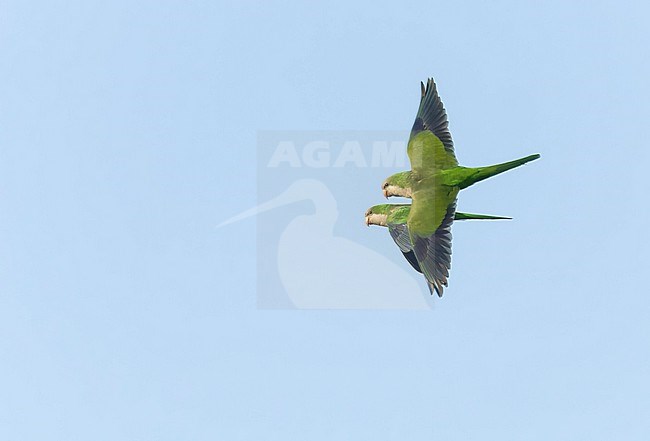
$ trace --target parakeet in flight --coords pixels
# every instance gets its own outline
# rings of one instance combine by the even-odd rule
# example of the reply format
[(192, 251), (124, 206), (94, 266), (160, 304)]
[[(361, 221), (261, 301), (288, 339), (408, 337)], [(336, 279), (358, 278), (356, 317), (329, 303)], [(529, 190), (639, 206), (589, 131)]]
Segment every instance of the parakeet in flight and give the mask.
[(421, 102), (411, 132), (407, 147), (411, 170), (397, 173), (386, 179), (381, 187), (385, 197), (396, 196), (411, 198), (412, 203), (406, 216), (406, 223), (399, 227), (393, 228), (391, 235), (402, 251), (413, 252), (412, 256), (426, 279), (431, 293), (436, 292), (441, 298), (444, 287), (448, 286), (449, 271), (451, 266), (451, 226), (456, 217), (456, 202), (459, 191), (478, 182), (539, 158), (539, 153), (512, 161), (490, 166), (473, 168), (460, 166), (456, 158), (446, 112), (433, 79), (428, 79), (426, 86), (421, 82)]
[[(388, 228), (390, 234), (406, 259), (417, 272), (422, 273), (422, 271), (412, 249), (406, 224), (409, 213), (411, 208), (410, 204), (380, 204), (369, 208), (366, 212), (366, 225), (376, 225)], [(456, 211), (454, 217), (454, 221), (465, 220), (510, 220), (510, 217), (465, 213)]]

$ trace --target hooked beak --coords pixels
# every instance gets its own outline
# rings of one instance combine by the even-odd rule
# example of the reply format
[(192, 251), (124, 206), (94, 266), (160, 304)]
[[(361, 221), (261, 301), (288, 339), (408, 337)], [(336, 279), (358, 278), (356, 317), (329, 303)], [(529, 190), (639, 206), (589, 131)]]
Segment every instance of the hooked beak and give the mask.
[(368, 226), (369, 228), (370, 224), (370, 217), (368, 216), (365, 217), (366, 226)]
[(388, 198), (388, 193), (386, 189), (383, 189), (382, 191), (383, 195), (387, 200)]

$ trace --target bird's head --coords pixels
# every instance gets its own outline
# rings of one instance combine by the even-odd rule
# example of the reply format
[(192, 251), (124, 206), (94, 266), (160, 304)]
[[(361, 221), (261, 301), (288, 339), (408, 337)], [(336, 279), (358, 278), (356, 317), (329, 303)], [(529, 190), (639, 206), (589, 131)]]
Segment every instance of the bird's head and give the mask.
[(390, 209), (390, 204), (382, 204), (371, 207), (366, 211), (365, 216), (365, 221), (367, 226), (373, 225), (386, 226), (387, 219)]
[(382, 184), (382, 191), (385, 198), (395, 196), (408, 198), (412, 197), (410, 179), (410, 174), (409, 170), (404, 172), (400, 172), (390, 176)]

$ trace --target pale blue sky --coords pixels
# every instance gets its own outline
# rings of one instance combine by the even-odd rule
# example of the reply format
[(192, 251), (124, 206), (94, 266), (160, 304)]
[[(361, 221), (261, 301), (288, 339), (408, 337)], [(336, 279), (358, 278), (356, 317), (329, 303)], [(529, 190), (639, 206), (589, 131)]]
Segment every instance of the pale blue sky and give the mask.
[[(0, 440), (500, 440), (647, 440), (650, 436), (650, 298), (648, 294), (648, 122), (650, 115), (649, 9), (644, 2), (582, 1), (421, 2), (297, 4), (286, 2), (3, 2), (0, 23)], [(216, 223), (256, 204), (256, 137), (259, 130), (408, 130), (415, 114), (419, 81), (434, 75), (449, 113), (459, 161), (478, 166), (539, 152), (542, 160), (466, 191), (460, 200), (467, 210), (512, 215), (512, 222), (454, 225), (454, 264), (450, 289), (431, 312), (265, 311), (256, 309), (255, 221), (251, 219), (218, 231)], [(358, 227), (361, 241), (384, 253), (396, 253), (386, 234)], [(348, 196), (359, 206), (359, 224), (367, 205), (378, 202), (379, 181)]]

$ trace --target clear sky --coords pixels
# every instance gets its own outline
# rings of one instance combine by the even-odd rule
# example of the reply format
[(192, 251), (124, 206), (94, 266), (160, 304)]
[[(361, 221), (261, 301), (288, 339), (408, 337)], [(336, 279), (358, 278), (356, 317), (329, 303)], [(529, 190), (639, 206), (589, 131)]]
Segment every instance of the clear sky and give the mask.
[[(648, 294), (648, 122), (650, 118), (649, 8), (642, 1), (351, 2), (310, 3), (177, 1), (29, 2), (3, 1), (0, 22), (0, 440), (261, 440), (647, 440), (650, 436), (650, 298)], [(256, 266), (260, 243), (253, 218), (216, 229), (219, 222), (257, 204), (259, 131), (409, 130), (417, 107), (419, 81), (435, 76), (449, 114), (458, 158), (463, 165), (485, 165), (539, 152), (543, 159), (464, 191), (460, 203), (465, 210), (514, 216), (513, 222), (454, 224), (454, 258), (449, 290), (426, 311), (321, 311), (258, 309)], [(385, 231), (361, 227), (363, 211), (378, 201), (382, 170), (370, 181), (342, 171), (340, 183), (354, 187), (340, 204), (335, 234), (386, 255), (408, 270)]]

